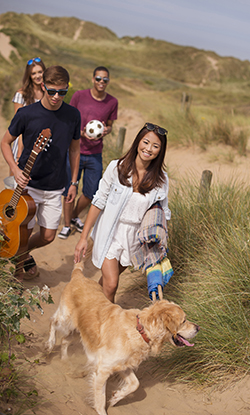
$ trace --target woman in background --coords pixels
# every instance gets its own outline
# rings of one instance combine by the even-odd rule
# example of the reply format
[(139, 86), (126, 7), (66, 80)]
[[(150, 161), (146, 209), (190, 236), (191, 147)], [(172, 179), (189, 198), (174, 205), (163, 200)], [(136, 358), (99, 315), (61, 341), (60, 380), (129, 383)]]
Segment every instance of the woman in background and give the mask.
[(138, 133), (131, 147), (125, 155), (118, 160), (113, 160), (108, 166), (99, 184), (99, 188), (94, 197), (82, 231), (80, 240), (76, 246), (74, 258), (75, 262), (80, 262), (81, 256), (85, 256), (87, 248), (87, 239), (93, 224), (95, 226), (91, 236), (94, 240), (92, 259), (94, 265), (102, 271), (102, 276), (99, 282), (107, 298), (113, 303), (119, 280), (119, 275), (125, 270), (127, 266), (132, 265), (131, 259), (140, 246), (137, 234), (144, 214), (155, 202), (159, 202), (165, 214), (166, 220), (170, 220), (171, 213), (168, 207), (168, 174), (163, 170), (167, 143), (167, 131), (163, 128), (147, 122)]
[[(43, 96), (43, 91), (41, 86), (43, 79), (43, 73), (46, 69), (44, 64), (40, 57), (36, 57), (28, 60), (25, 70), (23, 78), (23, 83), (22, 88), (17, 91), (14, 96), (12, 100), (14, 104), (14, 109), (16, 114), (18, 109), (24, 106), (29, 105), (40, 100)], [(21, 136), (14, 141), (12, 149), (14, 158), (17, 162), (23, 150), (22, 140)]]

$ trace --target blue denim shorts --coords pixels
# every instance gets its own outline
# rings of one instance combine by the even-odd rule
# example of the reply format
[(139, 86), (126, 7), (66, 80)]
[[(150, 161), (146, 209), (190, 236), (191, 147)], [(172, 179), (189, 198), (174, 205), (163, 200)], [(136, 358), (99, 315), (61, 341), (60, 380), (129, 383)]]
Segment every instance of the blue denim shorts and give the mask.
[[(77, 180), (79, 181), (81, 177), (83, 171), (83, 183), (82, 192), (85, 196), (91, 200), (96, 192), (98, 188), (99, 182), (102, 176), (103, 165), (102, 164), (102, 154), (101, 153), (97, 154), (87, 155), (80, 154), (80, 160), (78, 176)], [(69, 158), (67, 155), (67, 169), (68, 183), (63, 193), (63, 196), (67, 196), (68, 190), (70, 186), (71, 178), (71, 172)]]

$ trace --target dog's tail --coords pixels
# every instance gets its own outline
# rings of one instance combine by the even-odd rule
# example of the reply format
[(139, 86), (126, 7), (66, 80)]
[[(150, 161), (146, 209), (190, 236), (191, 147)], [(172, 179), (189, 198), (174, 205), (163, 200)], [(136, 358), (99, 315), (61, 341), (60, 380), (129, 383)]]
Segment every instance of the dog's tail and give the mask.
[(88, 240), (88, 244), (87, 249), (85, 255), (85, 256), (82, 261), (79, 262), (74, 264), (73, 270), (78, 269), (83, 272), (84, 268), (84, 264), (87, 259), (91, 256), (93, 247), (93, 242), (92, 238), (89, 238)]
[(77, 270), (77, 269), (83, 272), (84, 268), (84, 261), (82, 260), (81, 262), (77, 263), (74, 264), (73, 270)]

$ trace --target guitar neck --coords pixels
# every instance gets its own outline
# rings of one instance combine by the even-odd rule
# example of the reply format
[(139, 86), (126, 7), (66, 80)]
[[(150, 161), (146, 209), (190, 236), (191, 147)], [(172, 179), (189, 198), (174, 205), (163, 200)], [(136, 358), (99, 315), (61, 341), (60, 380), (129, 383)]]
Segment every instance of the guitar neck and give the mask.
[[(24, 175), (26, 179), (29, 179), (32, 168), (36, 159), (38, 155), (38, 153), (33, 149), (31, 153), (23, 171), (23, 175)], [(16, 207), (21, 196), (22, 192), (24, 188), (19, 185), (17, 185), (9, 204), (11, 207), (16, 208)]]

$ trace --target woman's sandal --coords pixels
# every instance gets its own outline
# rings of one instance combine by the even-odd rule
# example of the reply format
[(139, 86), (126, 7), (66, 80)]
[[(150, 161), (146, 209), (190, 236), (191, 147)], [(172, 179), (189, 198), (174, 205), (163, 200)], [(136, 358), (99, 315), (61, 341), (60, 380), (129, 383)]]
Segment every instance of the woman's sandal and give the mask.
[[(38, 271), (36, 263), (33, 257), (31, 255), (25, 262), (24, 260), (24, 264), (23, 268), (25, 272), (24, 276), (23, 274), (23, 279), (26, 280), (30, 280), (38, 276), (39, 276), (39, 271)], [(29, 273), (28, 271), (36, 266), (36, 272), (33, 274)]]

